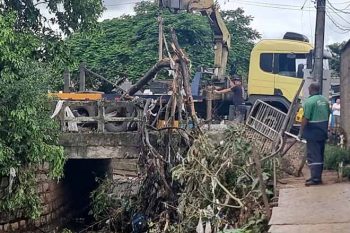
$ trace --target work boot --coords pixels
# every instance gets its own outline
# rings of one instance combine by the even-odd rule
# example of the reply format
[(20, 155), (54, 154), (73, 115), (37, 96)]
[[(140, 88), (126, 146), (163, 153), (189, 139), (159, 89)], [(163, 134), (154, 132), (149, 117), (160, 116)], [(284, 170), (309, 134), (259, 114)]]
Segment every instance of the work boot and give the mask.
[[(311, 178), (307, 180), (306, 181), (305, 185), (307, 186), (311, 185), (320, 184), (322, 183), (322, 177), (323, 165), (317, 165), (315, 166), (310, 166), (310, 172)], [(314, 183), (316, 184), (313, 184)], [(310, 185), (307, 185), (308, 184)]]
[(309, 179), (305, 182), (305, 186), (306, 186), (321, 185), (322, 183), (322, 181), (321, 180), (317, 180)]

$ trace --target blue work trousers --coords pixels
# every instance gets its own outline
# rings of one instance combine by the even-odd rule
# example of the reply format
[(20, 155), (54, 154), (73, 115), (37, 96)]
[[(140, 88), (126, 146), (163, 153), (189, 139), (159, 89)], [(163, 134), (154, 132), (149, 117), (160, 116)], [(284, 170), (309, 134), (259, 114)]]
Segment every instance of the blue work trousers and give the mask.
[(311, 179), (316, 182), (322, 181), (322, 176), (324, 161), (325, 140), (321, 141), (316, 141), (308, 140), (306, 145), (307, 149), (307, 161), (310, 169), (311, 175)]

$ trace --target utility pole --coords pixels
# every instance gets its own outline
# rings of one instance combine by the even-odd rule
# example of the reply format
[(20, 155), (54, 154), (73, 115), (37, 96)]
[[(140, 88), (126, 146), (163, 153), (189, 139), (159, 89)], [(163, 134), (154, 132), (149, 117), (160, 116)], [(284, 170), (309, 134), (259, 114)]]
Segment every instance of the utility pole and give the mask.
[(314, 52), (315, 60), (313, 70), (313, 75), (314, 79), (318, 80), (320, 86), (321, 92), (322, 94), (323, 92), (323, 63), (324, 45), (325, 23), (326, 4), (326, 0), (317, 0), (317, 12), (316, 19), (315, 40), (315, 47)]
[(158, 50), (159, 57), (159, 61), (163, 59), (163, 19), (160, 15), (158, 18), (159, 30), (159, 52)]
[(85, 63), (82, 62), (80, 65), (79, 70), (79, 91), (81, 92), (85, 92), (86, 90), (86, 77), (85, 70), (86, 66)]
[(70, 73), (67, 67), (64, 71), (64, 75), (63, 73), (64, 79), (64, 92), (66, 93), (70, 92)]

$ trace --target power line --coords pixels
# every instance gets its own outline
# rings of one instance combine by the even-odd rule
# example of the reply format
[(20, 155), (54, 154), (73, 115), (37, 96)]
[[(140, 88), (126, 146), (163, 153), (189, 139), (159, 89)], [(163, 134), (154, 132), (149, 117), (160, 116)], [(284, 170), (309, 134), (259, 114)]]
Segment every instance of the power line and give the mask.
[[(342, 16), (338, 11), (337, 13), (337, 8), (336, 8), (331, 4), (329, 0), (327, 0), (327, 1), (330, 6), (330, 10), (337, 16), (347, 24), (350, 25), (350, 21), (349, 21)], [(328, 17), (334, 25), (340, 29), (344, 29), (342, 30), (345, 31), (350, 30), (350, 28), (348, 28), (342, 24), (341, 24), (335, 20), (336, 19), (331, 16), (329, 17)]]
[(344, 11), (347, 9), (339, 9), (334, 6), (329, 0), (327, 0), (328, 4), (330, 7), (332, 9), (336, 12), (340, 12), (346, 14), (350, 14), (350, 11)]
[(235, 0), (238, 1), (249, 3), (258, 4), (273, 6), (289, 7), (294, 8), (301, 8), (297, 5), (283, 4), (282, 4), (267, 2), (261, 2), (260, 0), (260, 2), (248, 0)]
[(332, 30), (334, 29), (331, 27), (327, 27), (331, 30), (336, 33), (345, 34), (349, 32), (349, 30), (345, 28), (344, 27), (339, 25), (333, 17), (327, 12), (326, 11), (326, 15), (327, 17), (338, 30), (341, 30), (339, 31)]
[(330, 13), (331, 13), (332, 13), (336, 16), (337, 16), (345, 22), (345, 23), (350, 24), (350, 21), (349, 21), (343, 17), (340, 13), (347, 14), (349, 14), (350, 12), (345, 11), (337, 8), (328, 0), (327, 1), (329, 8), (328, 8), (331, 12), (329, 13), (329, 12), (326, 11), (326, 15), (328, 18), (336, 28), (338, 28), (341, 32), (345, 34), (346, 33), (350, 32), (350, 28), (345, 26), (337, 21)]
[(333, 24), (335, 26), (339, 29), (344, 32), (350, 32), (350, 28), (346, 28), (346, 27), (336, 22), (336, 21), (326, 10), (326, 15), (330, 20)]
[[(284, 4), (273, 3), (267, 2), (259, 2), (247, 0), (236, 0), (237, 2), (241, 2), (247, 5), (254, 5), (264, 7), (268, 7), (280, 9), (296, 10), (300, 10), (300, 7), (296, 5)], [(144, 1), (132, 1), (134, 2), (121, 3), (109, 4), (105, 5), (106, 7), (115, 6), (130, 5), (143, 2)], [(304, 1), (306, 2), (308, 0)]]
[(109, 7), (116, 6), (129, 5), (133, 5), (134, 4), (144, 2), (142, 1), (134, 1), (132, 2), (122, 3), (108, 4), (103, 6)]
[(246, 0), (236, 0), (235, 2), (243, 3), (247, 5), (252, 5), (264, 7), (268, 7), (280, 9), (298, 10), (300, 10), (300, 6), (296, 5), (284, 4), (273, 3), (267, 2), (261, 2)]
[(301, 8), (301, 10), (303, 10), (308, 0), (305, 0)]
[(338, 5), (345, 4), (349, 4), (350, 2), (350, 1), (344, 1), (346, 2), (337, 3), (333, 3)]
[[(315, 36), (314, 35), (314, 28), (312, 26), (311, 16), (311, 12), (309, 10), (309, 23), (310, 25), (311, 37)], [(311, 1), (309, 1), (309, 7), (311, 7)]]
[[(248, 5), (252, 6), (268, 8), (273, 9), (281, 9), (286, 10), (301, 11), (300, 6), (295, 6), (291, 7), (287, 6), (283, 6), (282, 4), (274, 5), (276, 4), (270, 4), (254, 2), (250, 2), (242, 0), (237, 0), (234, 2), (240, 3), (244, 5)], [(305, 10), (308, 11), (310, 10)]]

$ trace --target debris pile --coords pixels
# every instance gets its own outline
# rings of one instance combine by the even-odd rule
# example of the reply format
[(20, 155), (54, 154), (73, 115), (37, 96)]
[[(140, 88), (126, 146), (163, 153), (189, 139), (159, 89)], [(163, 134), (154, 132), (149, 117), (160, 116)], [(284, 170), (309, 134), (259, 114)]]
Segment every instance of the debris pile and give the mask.
[[(192, 232), (195, 230), (198, 232), (218, 232), (229, 229), (236, 229), (246, 224), (252, 217), (258, 219), (263, 219), (264, 209), (262, 205), (262, 196), (259, 187), (259, 179), (255, 167), (251, 165), (254, 157), (254, 144), (251, 138), (247, 137), (247, 133), (244, 126), (236, 126), (228, 129), (224, 135), (224, 140), (217, 142), (210, 139), (205, 135), (201, 135), (194, 142), (183, 162), (177, 165), (172, 171), (173, 178), (180, 184), (182, 188), (179, 196), (177, 210), (179, 217), (179, 221), (177, 225), (177, 232)], [(266, 183), (270, 176), (267, 169), (263, 174)]]
[[(98, 205), (100, 219), (108, 220), (109, 227), (118, 232), (130, 232), (133, 221), (147, 221), (149, 232), (223, 232), (223, 230), (236, 229), (241, 227), (263, 233), (266, 222), (266, 215), (261, 188), (259, 184), (259, 175), (253, 161), (255, 151), (254, 146), (254, 138), (250, 138), (245, 126), (234, 126), (226, 130), (222, 141), (214, 141), (205, 134), (198, 134), (195, 139), (191, 139), (191, 147), (185, 147), (184, 138), (178, 134), (161, 132), (159, 136), (162, 143), (157, 147), (157, 151), (145, 153), (143, 159), (145, 173), (138, 194), (121, 197), (106, 191), (111, 185), (103, 185), (95, 192), (94, 205)], [(269, 183), (271, 167), (268, 161), (263, 164), (262, 176), (265, 184)], [(273, 192), (267, 191), (267, 196)], [(166, 143), (173, 139), (171, 144)], [(158, 153), (155, 157), (153, 153)]]
[[(189, 70), (190, 62), (177, 43), (175, 32), (173, 30), (171, 47), (173, 51), (173, 57), (165, 59), (173, 73), (172, 96), (165, 106), (160, 106), (155, 120), (152, 113), (155, 104), (150, 100), (144, 100), (142, 122), (138, 127), (143, 143), (143, 151), (140, 156), (139, 164), (141, 169), (138, 192), (124, 197), (111, 192), (111, 181), (106, 181), (92, 195), (95, 217), (99, 220), (99, 224), (117, 232), (185, 232), (211, 233), (222, 232), (229, 232), (239, 228), (250, 230), (254, 232), (263, 232), (270, 210), (268, 197), (272, 194), (267, 188), (270, 180), (272, 167), (270, 160), (259, 161), (265, 156), (263, 148), (267, 145), (259, 140), (254, 133), (243, 125), (236, 125), (228, 128), (223, 134), (219, 131), (217, 137), (209, 136), (212, 132), (203, 133), (194, 110), (192, 95), (189, 86)], [(156, 64), (137, 84), (130, 88), (124, 98), (129, 99), (143, 85), (151, 80), (158, 69)], [(156, 129), (154, 123), (161, 112), (165, 112), (164, 127)], [(173, 121), (178, 121), (186, 127), (173, 127)], [(191, 128), (187, 119), (191, 119)]]

